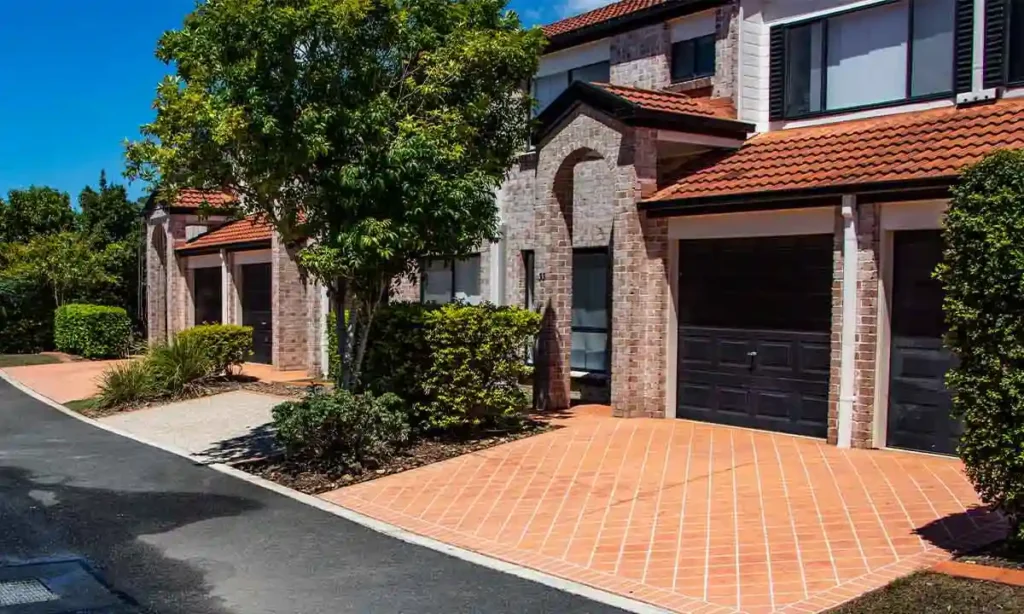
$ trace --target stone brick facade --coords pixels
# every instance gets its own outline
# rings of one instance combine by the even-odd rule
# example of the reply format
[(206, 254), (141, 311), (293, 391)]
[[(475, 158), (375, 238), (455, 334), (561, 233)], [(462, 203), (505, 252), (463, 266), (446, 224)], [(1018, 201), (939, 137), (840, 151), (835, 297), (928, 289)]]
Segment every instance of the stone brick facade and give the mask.
[(296, 258), (297, 247), (286, 245), (275, 233), (271, 248), (273, 329), (273, 364), (278, 368), (284, 370), (301, 369), (306, 368), (309, 354), (308, 340), (310, 325), (310, 303), (316, 290), (315, 286), (306, 280), (300, 271)]
[(671, 46), (668, 27), (663, 23), (630, 31), (613, 37), (610, 47), (610, 77), (613, 84), (630, 86), (645, 89), (662, 89), (670, 84), (670, 60)]

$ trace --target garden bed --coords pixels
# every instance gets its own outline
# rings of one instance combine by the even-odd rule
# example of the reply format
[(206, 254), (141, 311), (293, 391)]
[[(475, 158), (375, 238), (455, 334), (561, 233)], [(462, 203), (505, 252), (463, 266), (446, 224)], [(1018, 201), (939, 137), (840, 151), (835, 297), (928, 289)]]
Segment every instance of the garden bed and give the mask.
[(307, 494), (317, 494), (390, 475), (547, 432), (556, 427), (544, 422), (528, 420), (518, 430), (499, 433), (489, 432), (480, 432), (460, 437), (437, 437), (423, 438), (415, 441), (381, 466), (369, 468), (350, 468), (342, 466), (295, 461), (279, 458), (248, 462), (235, 465), (239, 469)]
[(983, 548), (958, 557), (954, 560), (964, 563), (968, 563), (1008, 569), (1024, 570), (1024, 549), (1011, 550), (1005, 541), (1000, 541), (989, 545)]
[(830, 611), (831, 614), (909, 614), (938, 612), (964, 614), (996, 614), (1024, 614), (1024, 588), (980, 580), (965, 579), (932, 572), (921, 572), (899, 579), (882, 588), (867, 594)]

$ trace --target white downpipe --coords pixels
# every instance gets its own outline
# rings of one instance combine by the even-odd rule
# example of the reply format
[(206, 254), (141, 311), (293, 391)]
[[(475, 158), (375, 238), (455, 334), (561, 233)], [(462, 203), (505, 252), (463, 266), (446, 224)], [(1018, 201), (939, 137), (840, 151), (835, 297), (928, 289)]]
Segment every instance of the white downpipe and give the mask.
[(334, 326), (334, 322), (328, 322), (327, 319), (330, 312), (330, 301), (328, 289), (326, 285), (319, 285), (320, 303), (319, 315), (320, 319), (320, 325), (316, 329), (321, 331), (320, 356), (320, 364), (323, 377), (327, 378), (329, 375), (329, 327)]
[(986, 0), (974, 0), (973, 11), (972, 71), (972, 92), (979, 92), (983, 90), (984, 53), (985, 37), (985, 4)]
[(854, 404), (856, 399), (854, 390), (856, 347), (858, 252), (856, 213), (856, 197), (852, 195), (843, 195), (841, 209), (843, 221), (843, 269), (840, 381), (838, 407), (838, 427), (837, 446), (841, 448), (851, 447)]
[(225, 324), (230, 324), (230, 309), (233, 298), (230, 291), (231, 281), (230, 275), (229, 254), (224, 248), (219, 251), (221, 274), (222, 311), (221, 318), (221, 322)]

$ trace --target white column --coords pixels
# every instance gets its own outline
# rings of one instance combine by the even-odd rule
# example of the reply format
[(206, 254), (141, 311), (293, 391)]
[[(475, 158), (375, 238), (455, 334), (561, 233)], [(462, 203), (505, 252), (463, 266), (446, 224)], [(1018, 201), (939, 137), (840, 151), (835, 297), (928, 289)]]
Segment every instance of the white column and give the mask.
[(855, 195), (843, 195), (841, 209), (843, 221), (843, 265), (840, 381), (838, 405), (837, 446), (843, 448), (850, 448), (852, 441), (853, 416), (855, 401), (857, 302), (857, 284), (859, 265), (857, 227), (857, 205)]

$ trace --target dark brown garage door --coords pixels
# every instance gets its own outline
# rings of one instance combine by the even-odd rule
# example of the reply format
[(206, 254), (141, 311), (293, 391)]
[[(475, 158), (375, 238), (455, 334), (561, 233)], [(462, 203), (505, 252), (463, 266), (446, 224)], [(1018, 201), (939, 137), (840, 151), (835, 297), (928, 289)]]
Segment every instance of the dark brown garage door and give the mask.
[(679, 304), (678, 417), (822, 437), (827, 434), (827, 414), (833, 239), (831, 235), (804, 236), (680, 241)]
[(222, 280), (220, 267), (194, 268), (193, 276), (194, 324), (220, 324), (222, 319)]
[(939, 283), (932, 275), (941, 258), (942, 245), (940, 231), (896, 231), (893, 246), (893, 287), (887, 446), (948, 454), (954, 454), (962, 428), (961, 423), (950, 416), (951, 398), (944, 384), (945, 374), (954, 363), (955, 356), (943, 347), (942, 339), (945, 329), (942, 307), (943, 294)]
[(242, 324), (253, 328), (253, 353), (252, 362), (267, 364), (272, 363), (272, 334), (273, 330), (271, 264), (242, 265), (242, 288), (241, 292)]

